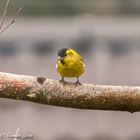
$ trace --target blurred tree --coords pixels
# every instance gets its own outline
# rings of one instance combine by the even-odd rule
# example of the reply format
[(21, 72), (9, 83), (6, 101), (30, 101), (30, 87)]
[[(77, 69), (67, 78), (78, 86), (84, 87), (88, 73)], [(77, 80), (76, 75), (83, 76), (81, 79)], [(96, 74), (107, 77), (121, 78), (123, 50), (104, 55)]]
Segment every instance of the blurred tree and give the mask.
[[(27, 0), (29, 1), (21, 0), (12, 0), (10, 5), (9, 8), (9, 14), (13, 14), (14, 11), (15, 13), (16, 8), (14, 7), (21, 7), (24, 9), (22, 15), (32, 15), (36, 16), (45, 15), (63, 15), (61, 16), (70, 15), (75, 15), (83, 13), (88, 13), (104, 15), (105, 14), (140, 14), (140, 1), (138, 0), (85, 0), (58, 0)], [(0, 10), (3, 10), (4, 4), (5, 4), (5, 0), (1, 0)]]
[(43, 55), (50, 54), (52, 53), (50, 52), (52, 52), (54, 47), (53, 46), (53, 42), (49, 41), (47, 42), (38, 42), (34, 44), (36, 45), (32, 48), (35, 49), (33, 51), (37, 54), (41, 56)]
[(1, 40), (0, 47), (0, 55), (2, 56), (6, 56), (15, 55), (15, 52), (16, 54), (18, 50), (18, 46), (16, 46), (15, 42), (10, 42), (12, 41), (7, 42), (9, 41), (3, 42)]

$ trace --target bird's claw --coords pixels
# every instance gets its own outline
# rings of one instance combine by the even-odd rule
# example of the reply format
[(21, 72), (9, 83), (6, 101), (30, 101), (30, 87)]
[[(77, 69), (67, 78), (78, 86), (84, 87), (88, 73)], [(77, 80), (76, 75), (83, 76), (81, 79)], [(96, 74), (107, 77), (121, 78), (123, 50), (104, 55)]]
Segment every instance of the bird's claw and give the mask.
[(66, 85), (68, 83), (62, 79), (60, 79), (62, 80), (58, 81), (64, 85)]
[(73, 84), (76, 86), (78, 86), (83, 85), (78, 81)]

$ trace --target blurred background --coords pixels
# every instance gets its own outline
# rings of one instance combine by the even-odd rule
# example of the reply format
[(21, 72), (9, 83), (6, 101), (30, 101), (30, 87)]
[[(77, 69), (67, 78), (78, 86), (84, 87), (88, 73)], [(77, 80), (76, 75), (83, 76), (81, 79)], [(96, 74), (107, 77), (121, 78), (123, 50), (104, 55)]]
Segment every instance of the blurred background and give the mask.
[[(0, 71), (18, 74), (41, 76), (59, 80), (60, 78), (56, 71), (55, 66), (57, 54), (58, 50), (64, 47), (70, 47), (76, 50), (84, 57), (86, 66), (86, 72), (80, 77), (80, 81), (95, 84), (140, 86), (140, 35), (140, 0), (56, 0), (11, 0), (7, 13), (7, 17), (4, 24), (5, 27), (17, 11), (20, 6), (23, 9), (13, 25), (0, 36)], [(10, 139), (6, 134), (18, 134), (23, 136), (17, 139), (25, 139), (25, 134), (34, 136), (28, 137), (26, 139), (41, 140), (140, 140), (140, 113), (131, 114), (126, 112), (100, 111), (71, 109), (59, 107), (40, 105), (26, 102), (0, 99), (0, 139)], [(7, 0), (0, 0), (0, 12), (1, 16)]]

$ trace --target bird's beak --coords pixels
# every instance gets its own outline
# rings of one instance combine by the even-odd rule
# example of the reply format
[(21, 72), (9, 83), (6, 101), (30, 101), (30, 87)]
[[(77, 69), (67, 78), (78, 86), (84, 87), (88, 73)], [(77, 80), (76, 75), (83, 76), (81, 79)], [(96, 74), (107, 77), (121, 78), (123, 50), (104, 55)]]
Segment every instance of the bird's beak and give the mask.
[(59, 58), (57, 58), (59, 62), (63, 61), (64, 58), (60, 56), (57, 57)]
[(60, 57), (60, 61), (63, 61), (64, 57)]
[(61, 59), (61, 57), (59, 55), (57, 59), (58, 59), (59, 62)]
[(57, 61), (62, 61), (64, 58), (60, 56), (59, 55), (57, 59), (59, 60)]

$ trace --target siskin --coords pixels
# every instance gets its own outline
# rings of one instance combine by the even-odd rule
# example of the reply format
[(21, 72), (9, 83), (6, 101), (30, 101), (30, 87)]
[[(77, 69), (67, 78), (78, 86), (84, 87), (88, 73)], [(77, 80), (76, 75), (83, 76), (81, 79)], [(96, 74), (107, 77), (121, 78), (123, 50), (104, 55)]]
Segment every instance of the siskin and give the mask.
[(77, 77), (77, 79), (76, 83), (73, 84), (78, 85), (82, 84), (80, 83), (78, 77), (79, 79), (79, 77), (85, 70), (85, 66), (83, 58), (75, 51), (73, 49), (69, 48), (64, 48), (60, 50), (59, 49), (57, 61), (56, 68), (58, 72), (62, 77), (63, 78), (59, 81), (63, 83), (63, 84), (67, 83), (64, 81), (64, 77)]

